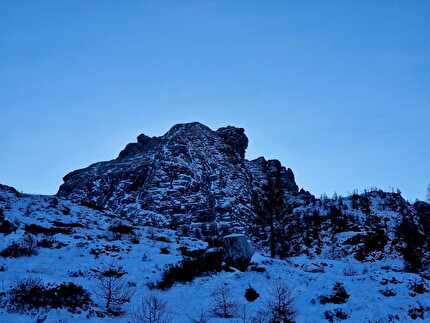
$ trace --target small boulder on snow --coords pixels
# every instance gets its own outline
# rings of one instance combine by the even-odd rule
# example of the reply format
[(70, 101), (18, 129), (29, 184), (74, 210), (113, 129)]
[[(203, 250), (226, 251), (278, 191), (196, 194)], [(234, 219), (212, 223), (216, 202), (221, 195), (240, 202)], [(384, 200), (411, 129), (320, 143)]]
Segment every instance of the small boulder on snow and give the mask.
[(225, 262), (229, 265), (238, 269), (242, 271), (245, 271), (249, 264), (254, 253), (254, 250), (244, 234), (232, 234), (224, 237), (223, 242), (225, 254)]

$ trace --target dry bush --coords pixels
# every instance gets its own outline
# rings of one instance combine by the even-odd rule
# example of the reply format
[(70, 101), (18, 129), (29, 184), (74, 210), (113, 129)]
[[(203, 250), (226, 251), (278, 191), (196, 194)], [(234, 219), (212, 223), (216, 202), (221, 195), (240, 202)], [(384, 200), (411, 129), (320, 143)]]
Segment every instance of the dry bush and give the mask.
[(209, 316), (207, 312), (203, 310), (201, 310), (199, 315), (198, 316), (194, 318), (190, 316), (187, 315), (191, 323), (208, 323), (210, 319), (209, 320)]
[(15, 258), (26, 256), (31, 256), (37, 254), (37, 242), (35, 238), (30, 234), (26, 234), (21, 240), (15, 241), (13, 242), (7, 247), (0, 252), (0, 256), (4, 257)]
[(27, 278), (17, 281), (16, 283), (7, 293), (7, 305), (10, 310), (21, 311), (30, 311), (35, 309), (48, 308), (66, 308), (72, 312), (78, 311), (78, 309), (88, 309), (92, 302), (87, 291), (82, 287), (73, 283), (62, 283), (56, 286), (43, 283), (41, 280), (31, 278)]
[(141, 307), (134, 315), (134, 323), (171, 323), (168, 313), (167, 308), (167, 303), (155, 295), (149, 295), (142, 299)]
[(216, 316), (222, 318), (231, 318), (237, 315), (238, 304), (233, 300), (231, 295), (230, 290), (226, 283), (223, 283), (216, 288), (212, 294), (213, 299), (212, 301), (211, 312)]
[(285, 284), (282, 280), (277, 280), (273, 286), (271, 292), (271, 297), (267, 304), (267, 308), (269, 312), (270, 318), (269, 323), (275, 323), (280, 322), (287, 323), (294, 322), (294, 317), (296, 312), (293, 305), (293, 300), (291, 292), (289, 288)]
[(342, 283), (337, 282), (334, 286), (332, 295), (324, 295), (319, 297), (320, 303), (324, 305), (325, 304), (342, 304), (346, 303), (350, 296), (346, 290)]
[(121, 306), (126, 303), (129, 302), (132, 295), (131, 289), (130, 288), (123, 276), (126, 274), (121, 268), (113, 265), (109, 265), (100, 270), (95, 270), (97, 282), (97, 286), (96, 295), (103, 299), (107, 311), (112, 314), (117, 315), (121, 314)]
[(344, 276), (353, 276), (357, 275), (357, 272), (351, 263), (348, 263), (344, 269), (343, 268), (343, 272)]

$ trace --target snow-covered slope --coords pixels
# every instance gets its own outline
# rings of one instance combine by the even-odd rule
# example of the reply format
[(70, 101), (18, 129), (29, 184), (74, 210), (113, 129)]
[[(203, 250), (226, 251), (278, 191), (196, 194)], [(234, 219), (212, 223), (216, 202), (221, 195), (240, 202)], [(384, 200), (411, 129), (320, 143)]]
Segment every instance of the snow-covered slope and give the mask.
[(231, 233), (245, 232), (255, 244), (270, 251), (272, 256), (285, 257), (304, 254), (330, 254), (338, 257), (353, 254), (360, 260), (370, 257), (403, 256), (409, 269), (420, 270), (428, 268), (429, 263), (430, 227), (428, 215), (430, 207), (424, 203), (418, 208), (404, 200), (400, 194), (374, 190), (344, 198), (318, 199), (308, 192), (298, 189), (292, 170), (283, 167), (279, 161), (259, 158), (250, 162), (244, 158), (248, 140), (242, 128), (226, 127), (214, 131), (200, 123), (176, 124), (164, 136), (151, 138), (140, 134), (137, 142), (128, 145), (115, 160), (95, 164), (66, 175), (57, 196), (105, 209), (143, 224), (149, 224), (164, 228), (170, 228), (199, 237), (218, 237)]
[[(242, 128), (226, 127), (214, 131), (199, 123), (176, 125), (161, 137), (138, 136), (137, 143), (130, 143), (115, 160), (94, 164), (66, 175), (56, 197), (23, 194), (8, 186), (0, 185), (0, 322), (179, 322), (217, 322), (274, 323), (280, 304), (289, 321), (306, 322), (342, 321), (361, 322), (430, 321), (429, 272), (430, 258), (430, 204), (423, 202), (409, 203), (397, 192), (385, 192), (375, 189), (344, 197), (318, 198), (297, 186), (292, 170), (284, 167), (279, 161), (259, 158), (250, 162), (244, 158), (248, 140)], [(244, 238), (244, 233), (256, 249), (251, 265), (243, 272), (227, 266), (222, 243), (225, 236)], [(159, 320), (141, 318), (155, 306), (164, 318)], [(227, 300), (222, 317), (216, 307), (220, 299)]]
[[(345, 316), (348, 322), (376, 322), (411, 321), (418, 316), (430, 321), (430, 298), (428, 293), (419, 289), (420, 294), (413, 290), (422, 283), (425, 289), (428, 283), (422, 275), (404, 272), (402, 258), (382, 259), (378, 261), (360, 262), (352, 256), (337, 257), (327, 254), (291, 257), (287, 260), (274, 259), (262, 251), (258, 251), (253, 258), (253, 265), (245, 272), (234, 270), (204, 275), (184, 284), (178, 283), (166, 291), (150, 288), (160, 280), (166, 265), (177, 263), (183, 258), (180, 248), (186, 246), (189, 250), (206, 248), (207, 242), (179, 235), (176, 231), (143, 226), (125, 220), (121, 220), (111, 213), (94, 210), (57, 197), (27, 195), (2, 187), (0, 194), (0, 207), (3, 211), (3, 222), (9, 220), (13, 228), (10, 233), (2, 235), (1, 244), (2, 250), (15, 241), (20, 241), (30, 234), (36, 241), (51, 240), (52, 245), (42, 243), (35, 247), (35, 255), (16, 257), (0, 257), (0, 275), (3, 306), (0, 313), (0, 322), (34, 322), (38, 319), (47, 322), (136, 322), (134, 314), (139, 312), (142, 300), (153, 294), (167, 304), (166, 311), (172, 322), (190, 322), (206, 312), (210, 322), (249, 322), (260, 311), (267, 309), (267, 303), (273, 298), (272, 287), (280, 279), (292, 293), (292, 307), (296, 310), (295, 318), (296, 322), (315, 322), (338, 321)], [(59, 284), (63, 282), (72, 282), (82, 287), (88, 292), (93, 303), (86, 309), (73, 313), (65, 309), (46, 309), (13, 311), (8, 308), (8, 292), (18, 281), (29, 278), (38, 279), (46, 283)], [(96, 272), (109, 267), (121, 268), (127, 274), (123, 275), (131, 301), (122, 305), (123, 313), (113, 318), (105, 313), (105, 300), (100, 294), (100, 285)], [(212, 317), (213, 294), (220, 286), (227, 286), (232, 300), (236, 304), (234, 317), (227, 319)], [(336, 304), (331, 303), (323, 304), (320, 297), (333, 295), (333, 286), (338, 282), (342, 283), (349, 296), (344, 303)], [(134, 234), (115, 235), (108, 229), (119, 223), (133, 227)], [(247, 301), (244, 294), (250, 286), (261, 295), (253, 302)], [(39, 234), (40, 227), (51, 230)], [(241, 318), (245, 310), (249, 320)], [(389, 222), (391, 213), (386, 212)]]

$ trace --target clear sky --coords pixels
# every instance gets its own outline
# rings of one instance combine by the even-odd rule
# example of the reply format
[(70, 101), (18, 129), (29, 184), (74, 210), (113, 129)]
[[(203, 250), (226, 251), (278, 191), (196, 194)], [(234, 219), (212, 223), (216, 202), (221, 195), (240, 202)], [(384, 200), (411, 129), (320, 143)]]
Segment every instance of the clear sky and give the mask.
[(389, 189), (399, 187), (408, 199), (423, 198), (430, 179), (430, 0), (313, 1), (187, 0), (165, 1), (67, 0), (1, 0), (0, 5), (0, 182), (29, 193), (55, 193), (66, 173), (94, 162), (114, 158), (124, 146), (139, 134), (162, 135), (175, 123), (199, 121), (215, 128), (229, 124), (244, 127), (250, 140), (247, 157), (277, 158), (294, 170), (298, 184), (316, 194), (344, 193), (373, 186)]

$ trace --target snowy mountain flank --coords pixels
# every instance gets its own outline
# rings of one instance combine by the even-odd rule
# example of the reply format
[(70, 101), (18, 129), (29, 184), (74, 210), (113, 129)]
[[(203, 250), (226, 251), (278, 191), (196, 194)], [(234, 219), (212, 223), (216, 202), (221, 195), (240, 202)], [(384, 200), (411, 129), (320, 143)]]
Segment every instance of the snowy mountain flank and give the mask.
[(280, 161), (263, 159), (247, 160), (245, 154), (248, 142), (244, 129), (228, 126), (215, 131), (199, 123), (177, 124), (161, 137), (138, 136), (137, 142), (128, 144), (115, 160), (96, 163), (66, 175), (56, 196), (25, 195), (11, 187), (0, 184), (0, 322), (140, 322), (144, 323), (179, 322), (240, 322), (244, 323), (307, 322), (395, 322), (430, 321), (430, 204), (419, 201), (410, 204), (400, 193), (373, 189), (348, 196), (317, 197), (298, 187), (292, 170), (283, 166)]

